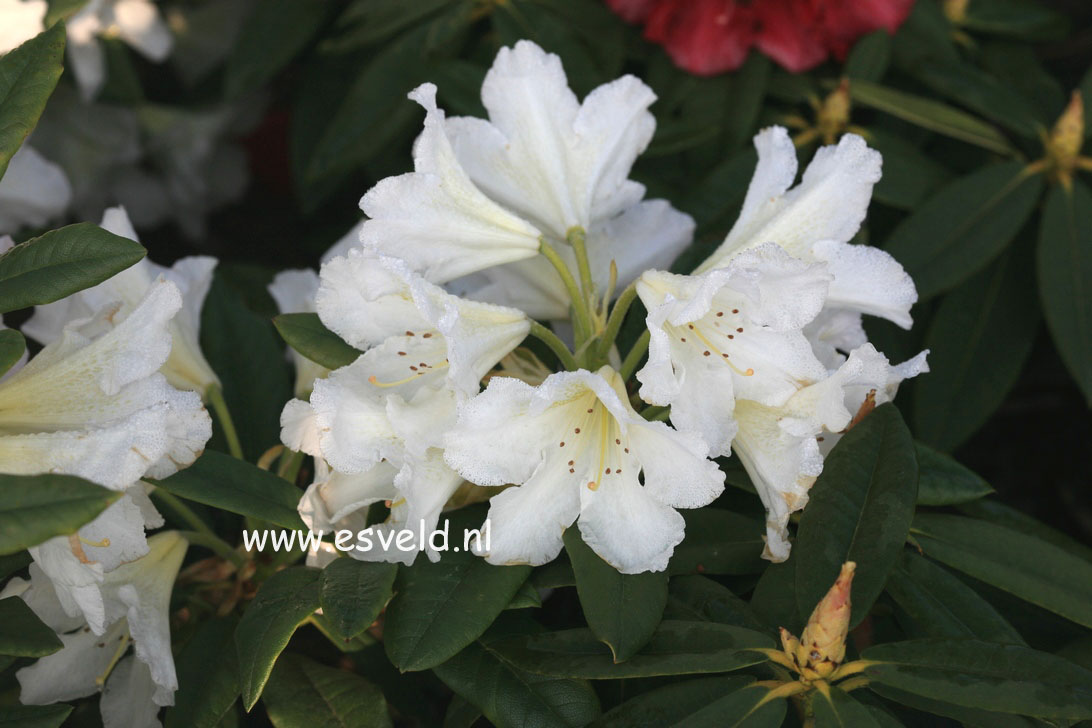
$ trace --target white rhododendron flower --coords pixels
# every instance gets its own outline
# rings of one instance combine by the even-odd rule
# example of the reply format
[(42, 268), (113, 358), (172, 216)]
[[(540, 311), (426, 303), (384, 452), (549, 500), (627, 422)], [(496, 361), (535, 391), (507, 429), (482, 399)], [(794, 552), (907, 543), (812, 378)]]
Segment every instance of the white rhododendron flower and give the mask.
[(826, 263), (832, 278), (826, 301), (826, 308), (881, 316), (906, 329), (911, 325), (910, 307), (917, 301), (916, 287), (896, 259), (876, 247), (849, 244), (865, 217), (874, 185), (881, 177), (882, 156), (857, 135), (845, 134), (837, 145), (819, 148), (798, 185), (792, 188), (798, 169), (795, 147), (785, 128), (771, 127), (759, 133), (754, 140), (759, 160), (738, 219), (722, 245), (697, 269), (698, 273), (721, 267), (744, 250), (773, 241), (799, 260)]
[[(354, 362), (315, 382), (309, 405), (296, 399), (288, 404), (282, 416), (282, 438), (288, 447), (319, 455), (337, 472), (351, 475), (365, 473), (386, 461), (397, 469), (393, 482), (399, 496), (392, 503), (391, 528), (418, 531), (417, 525), (424, 521), (427, 532), (435, 527), (441, 508), (462, 480), (443, 464), (442, 435), (455, 421), (457, 403), (477, 393), (483, 376), (526, 337), (531, 323), (519, 310), (461, 299), (424, 280), (399, 259), (373, 256), (353, 249), (347, 257), (336, 258), (323, 266), (316, 307), (324, 324), (351, 344), (367, 351)], [(416, 553), (403, 551), (392, 556), (411, 562)]]
[[(205, 256), (194, 256), (180, 259), (170, 268), (157, 265), (146, 258), (104, 282), (52, 303), (36, 307), (35, 312), (22, 329), (25, 334), (46, 345), (60, 338), (69, 322), (86, 317), (103, 308), (116, 302), (121, 304), (118, 314), (124, 315), (140, 304), (149, 290), (158, 280), (165, 279), (175, 284), (182, 295), (182, 306), (169, 321), (168, 328), (171, 338), (170, 353), (161, 370), (171, 385), (203, 394), (212, 386), (219, 386), (219, 380), (201, 351), (199, 340), (201, 309), (211, 284), (216, 259)], [(139, 240), (123, 207), (106, 210), (101, 225), (105, 230), (135, 241)]]
[(106, 80), (106, 53), (97, 39), (101, 36), (119, 38), (150, 61), (162, 62), (169, 54), (174, 42), (169, 29), (153, 0), (89, 0), (67, 23), (67, 54), (83, 98), (89, 100), (97, 94)]
[(64, 648), (15, 673), (21, 687), (20, 701), (29, 705), (43, 705), (82, 698), (103, 691), (100, 707), (105, 728), (151, 728), (159, 725), (157, 715), (162, 706), (173, 705), (178, 683), (171, 648), (168, 608), (173, 585), (188, 544), (177, 532), (169, 531), (149, 538), (146, 554), (109, 572), (101, 586), (106, 617), (99, 629), (67, 614), (51, 581), (33, 563), (30, 568), (31, 580), (12, 579), (0, 596), (19, 596), (61, 638)]
[(568, 296), (548, 264), (537, 255), (541, 240), (553, 245), (569, 264), (575, 261), (567, 240), (574, 230), (584, 233), (593, 276), (600, 293), (607, 287), (612, 259), (617, 261), (619, 286), (624, 287), (647, 267), (666, 266), (691, 240), (694, 221), (661, 200), (642, 201), (645, 187), (628, 179), (630, 167), (652, 138), (656, 122), (647, 109), (656, 98), (649, 87), (630, 75), (595, 89), (581, 104), (569, 87), (560, 59), (527, 40), (510, 47), (501, 49), (482, 86), (482, 99), (490, 119), (448, 118), (435, 105), (435, 86), (426, 83), (410, 95), (426, 109), (425, 129), (414, 148), (414, 173), (383, 180), (365, 195), (360, 205), (369, 218), (360, 233), (363, 244), (385, 254), (401, 256), (431, 281), (442, 283), (477, 272), (476, 276), (459, 281), (456, 288), (482, 300), (518, 306), (534, 317), (560, 319), (568, 317)]
[(484, 556), (493, 564), (544, 564), (559, 554), (564, 530), (577, 521), (583, 539), (598, 555), (624, 573), (664, 570), (674, 549), (684, 536), (684, 521), (675, 508), (697, 508), (708, 504), (722, 492), (724, 475), (707, 456), (708, 450), (697, 436), (678, 432), (664, 423), (646, 421), (630, 406), (621, 377), (608, 366), (594, 373), (583, 370), (553, 374), (537, 388), (508, 377), (494, 377), (485, 391), (462, 408), (458, 422), (445, 441), (447, 463), (469, 480), (480, 485), (518, 484), (492, 498), (489, 513), (492, 546)]
[(0, 0), (0, 55), (7, 53), (44, 31), (44, 21), (48, 8), (47, 0)]
[(45, 159), (29, 145), (24, 145), (12, 157), (6, 171), (0, 179), (0, 234), (16, 232), (25, 227), (35, 228), (41, 227), (62, 216), (72, 201), (72, 189), (64, 172), (60, 167)]

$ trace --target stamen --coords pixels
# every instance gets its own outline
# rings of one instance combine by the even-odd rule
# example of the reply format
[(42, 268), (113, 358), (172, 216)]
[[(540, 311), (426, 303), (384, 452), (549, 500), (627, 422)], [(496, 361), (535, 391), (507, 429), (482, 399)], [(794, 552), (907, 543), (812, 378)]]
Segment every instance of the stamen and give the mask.
[(410, 369), (415, 373), (403, 379), (390, 382), (379, 382), (376, 375), (370, 376), (368, 380), (372, 385), (382, 388), (400, 386), (428, 373), (448, 367), (450, 363), (445, 358), (444, 362), (433, 367), (422, 364), (422, 367), (427, 367), (428, 371), (419, 370), (417, 366), (410, 366)]
[(98, 548), (106, 548), (110, 546), (111, 542), (109, 538), (104, 538), (97, 542), (94, 542), (86, 539), (81, 536), (78, 536), (78, 540), (82, 543), (86, 545)]
[(127, 649), (130, 639), (128, 634), (123, 634), (119, 639), (119, 644), (117, 650), (103, 672), (95, 679), (95, 683), (100, 687), (104, 685), (110, 673), (119, 661)]
[[(698, 337), (710, 350), (714, 351), (720, 356), (722, 361), (730, 367), (734, 371), (742, 376), (754, 376), (754, 369), (741, 370), (730, 361), (730, 356), (722, 352), (705, 337), (700, 330), (696, 328), (691, 324), (690, 327)], [(702, 354), (709, 357), (710, 351), (706, 351)], [(732, 338), (731, 334), (728, 338)], [(742, 329), (737, 330), (742, 332)]]

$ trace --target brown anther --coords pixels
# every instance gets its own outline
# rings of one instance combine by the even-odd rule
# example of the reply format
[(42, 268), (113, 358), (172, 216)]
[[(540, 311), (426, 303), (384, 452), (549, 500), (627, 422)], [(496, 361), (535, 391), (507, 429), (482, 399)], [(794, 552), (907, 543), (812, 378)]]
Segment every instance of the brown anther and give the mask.
[(410, 331), (407, 330), (405, 333), (406, 336), (410, 336), (411, 337), (415, 335), (414, 332)]
[(711, 352), (707, 350), (706, 350), (704, 351), (703, 352), (703, 356), (710, 356), (711, 354)]
[(575, 434), (579, 434), (581, 431), (579, 427), (575, 428), (574, 429)]
[(430, 333), (426, 333), (422, 335), (422, 338), (431, 338), (432, 334)]

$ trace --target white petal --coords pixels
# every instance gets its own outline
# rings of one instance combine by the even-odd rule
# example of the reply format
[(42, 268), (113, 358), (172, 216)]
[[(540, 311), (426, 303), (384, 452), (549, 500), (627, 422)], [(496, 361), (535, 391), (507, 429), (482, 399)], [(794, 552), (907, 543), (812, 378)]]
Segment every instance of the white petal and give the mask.
[(98, 679), (104, 677), (107, 669), (114, 659), (119, 647), (124, 647), (127, 634), (126, 624), (122, 621), (115, 624), (105, 633), (100, 636), (86, 628), (67, 634), (58, 635), (64, 645), (60, 651), (40, 659), (32, 665), (17, 671), (16, 677), (21, 686), (20, 701), (28, 705), (44, 705), (56, 702), (72, 700), (94, 694), (103, 688)]
[[(10, 160), (7, 170), (0, 181), (0, 233), (14, 233), (25, 227), (42, 227), (63, 214), (72, 201), (72, 188), (62, 168), (46, 159), (28, 145), (23, 145)], [(4, 40), (0, 37), (0, 48)], [(5, 32), (0, 28), (0, 35)]]
[(57, 537), (37, 546), (28, 549), (41, 573), (52, 583), (56, 595), (65, 613), (72, 617), (81, 616), (95, 634), (102, 634), (108, 624), (105, 605), (100, 586), (104, 578), (101, 564), (80, 561), (74, 553), (72, 543), (68, 537)]
[(303, 452), (314, 457), (321, 457), (320, 442), (320, 433), (316, 414), (309, 403), (298, 399), (293, 399), (286, 403), (280, 417), (281, 431), (281, 441), (287, 448), (299, 452)]
[(90, 37), (85, 40), (77, 38), (76, 16), (67, 24), (68, 40), (66, 47), (69, 64), (73, 71), (82, 99), (86, 102), (91, 101), (97, 94), (105, 82), (106, 74), (106, 65), (105, 52), (96, 38)]
[(132, 655), (121, 660), (111, 672), (100, 699), (100, 708), (104, 728), (161, 728), (158, 719), (159, 706), (153, 700), (156, 689), (148, 667)]
[(724, 474), (715, 463), (707, 458), (709, 447), (692, 433), (679, 432), (661, 422), (633, 421), (628, 428), (630, 447), (644, 475), (643, 482), (645, 492), (651, 497), (672, 508), (698, 508), (709, 504), (720, 495), (724, 487)]
[(373, 503), (395, 499), (399, 494), (393, 483), (397, 470), (384, 462), (377, 465), (370, 470), (359, 474), (344, 474), (331, 471), (327, 477), (312, 484), (301, 499), (299, 506), (301, 517), (311, 530), (327, 533), (344, 528), (355, 529), (365, 527), (364, 518), (351, 518)]
[(325, 263), (337, 257), (343, 257), (348, 255), (349, 250), (360, 247), (361, 243), (361, 230), (365, 221), (362, 219), (351, 228), (328, 249), (320, 258), (320, 263)]
[[(675, 209), (666, 200), (646, 200), (630, 207), (621, 214), (592, 227), (587, 234), (587, 250), (597, 289), (603, 292), (607, 287), (611, 260), (616, 263), (618, 271), (616, 292), (620, 292), (643, 272), (650, 269), (667, 268), (691, 242), (695, 223), (691, 217)], [(550, 275), (556, 278), (557, 274), (551, 270)]]
[(155, 5), (145, 0), (117, 0), (113, 7), (113, 12), (120, 36), (124, 41), (150, 60), (161, 62), (167, 58), (173, 45), (173, 38), (170, 31)]
[(622, 573), (631, 574), (647, 571), (664, 571), (675, 546), (683, 540), (685, 523), (680, 514), (654, 497), (637, 482), (636, 474), (625, 478), (605, 479), (597, 491), (580, 490), (582, 505), (578, 524), (581, 535), (590, 548)]
[(85, 621), (82, 616), (71, 616), (65, 610), (59, 599), (53, 583), (37, 564), (32, 562), (29, 566), (30, 581), (15, 577), (11, 578), (0, 592), (0, 599), (15, 596), (22, 598), (40, 620), (56, 632), (61, 633), (68, 632), (84, 625)]
[[(568, 293), (555, 269), (544, 257), (533, 258), (491, 268), (450, 282), (446, 287), (455, 294), (472, 299), (515, 308), (523, 311), (531, 318), (554, 321), (568, 319), (570, 310)], [(567, 246), (557, 251), (571, 268), (575, 270), (575, 258)]]
[(101, 565), (104, 572), (109, 572), (127, 562), (136, 560), (149, 552), (144, 530), (144, 516), (137, 504), (126, 495), (111, 505), (92, 521), (79, 529), (78, 534), (80, 546), (86, 559)]
[(834, 308), (825, 308), (815, 319), (804, 328), (804, 334), (809, 341), (816, 356), (828, 370), (837, 369), (847, 358), (840, 352), (847, 352), (860, 346), (867, 342), (867, 336), (862, 325), (862, 317), (860, 313)]
[(914, 282), (899, 263), (888, 253), (875, 247), (849, 244), (831, 240), (822, 240), (811, 246), (814, 258), (826, 262), (833, 277), (827, 301), (828, 305), (883, 317), (907, 330), (913, 324), (909, 311), (918, 298)]
[(312, 269), (298, 269), (281, 271), (275, 275), (273, 281), (267, 286), (267, 290), (276, 303), (278, 309), (281, 313), (316, 312), (315, 299), (320, 283), (318, 274)]
[(0, 17), (4, 18), (0, 26), (0, 56), (7, 53), (44, 30), (44, 18), (49, 7), (45, 0), (0, 0)]

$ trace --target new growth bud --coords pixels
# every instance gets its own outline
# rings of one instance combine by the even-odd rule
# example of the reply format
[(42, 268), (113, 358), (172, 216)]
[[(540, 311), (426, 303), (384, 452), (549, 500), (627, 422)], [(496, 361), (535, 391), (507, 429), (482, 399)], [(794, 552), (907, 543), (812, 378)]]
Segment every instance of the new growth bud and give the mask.
[(782, 645), (787, 656), (793, 661), (802, 677), (808, 680), (828, 678), (841, 664), (845, 656), (845, 642), (848, 634), (851, 611), (851, 587), (856, 565), (852, 562), (845, 562), (835, 583), (814, 610), (799, 640), (785, 630), (781, 630)]
[(1056, 178), (1067, 186), (1072, 178), (1073, 171), (1077, 167), (1080, 153), (1084, 138), (1084, 107), (1080, 90), (1073, 90), (1070, 102), (1056, 122), (1045, 142), (1047, 160)]

